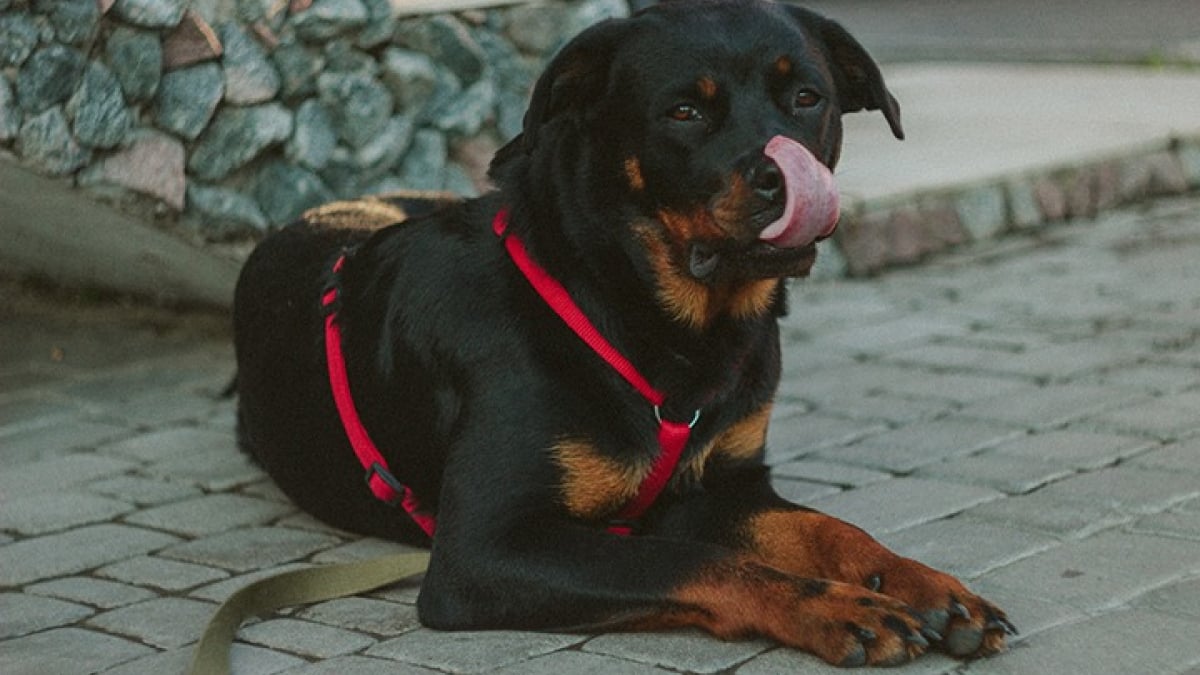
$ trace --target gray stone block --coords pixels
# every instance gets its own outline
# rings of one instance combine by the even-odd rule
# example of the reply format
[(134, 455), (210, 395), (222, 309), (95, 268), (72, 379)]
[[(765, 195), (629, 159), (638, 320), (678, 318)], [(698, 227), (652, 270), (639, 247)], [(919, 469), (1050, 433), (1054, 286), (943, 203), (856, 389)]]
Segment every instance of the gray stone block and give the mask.
[(123, 501), (71, 491), (57, 491), (52, 494), (43, 494), (0, 500), (0, 530), (7, 530), (26, 535), (38, 535), (88, 524), (106, 521), (133, 510), (133, 505)]
[[(785, 416), (773, 419), (768, 429), (767, 448), (767, 462), (772, 465), (784, 463), (821, 449), (839, 446), (885, 430), (887, 426), (877, 421), (852, 420), (814, 413), (801, 415)], [(830, 453), (837, 452), (831, 449)]]
[(260, 525), (293, 512), (294, 508), (289, 505), (232, 494), (213, 494), (144, 510), (130, 516), (126, 519), (128, 523), (190, 536), (200, 536), (251, 525)]
[(336, 627), (382, 637), (393, 637), (421, 627), (414, 606), (400, 603), (361, 597), (349, 597), (324, 602), (300, 611), (298, 617)]
[(1192, 439), (1171, 444), (1141, 455), (1130, 463), (1134, 466), (1183, 473), (1200, 474), (1200, 439)]
[(240, 633), (240, 640), (311, 658), (325, 659), (358, 652), (374, 644), (374, 638), (356, 632), (310, 622), (287, 618), (275, 618), (244, 627)]
[(991, 239), (1003, 232), (1008, 227), (1008, 212), (1005, 189), (1001, 186), (982, 186), (968, 190), (958, 197), (956, 206), (959, 220), (970, 234), (972, 240), (978, 241)]
[[(735, 675), (778, 675), (785, 673), (792, 675), (837, 675), (846, 673), (846, 669), (830, 665), (810, 654), (797, 650), (785, 648), (779, 648), (764, 653), (751, 659), (734, 671)], [(961, 662), (944, 655), (935, 653), (929, 653), (916, 660), (899, 667), (907, 675), (948, 675), (956, 672), (962, 666)]]
[(88, 490), (95, 493), (115, 497), (144, 507), (183, 499), (201, 494), (199, 490), (191, 486), (172, 482), (167, 479), (154, 479), (131, 475), (124, 475), (92, 482), (87, 485)]
[(30, 115), (26, 117), (19, 130), (15, 146), (24, 163), (35, 170), (50, 175), (63, 175), (71, 173), (82, 167), (87, 163), (90, 153), (86, 148), (82, 148), (71, 134), (61, 107), (55, 106), (35, 115)]
[(234, 22), (220, 25), (218, 33), (223, 47), (222, 62), (225, 87), (225, 101), (235, 105), (245, 105), (261, 103), (273, 99), (281, 88), (280, 76), (269, 59), (265, 50)]
[(20, 593), (0, 593), (0, 641), (74, 623), (94, 614), (94, 610), (78, 604)]
[[(46, 459), (41, 461), (6, 467), (0, 474), (0, 493), (10, 499), (25, 495), (37, 495), (45, 492), (47, 484), (63, 488), (126, 472), (136, 467), (135, 463), (120, 459), (88, 454), (76, 454)], [(10, 450), (11, 437), (5, 438), (6, 452)]]
[(111, 9), (115, 16), (129, 23), (150, 28), (169, 28), (179, 24), (189, 4), (189, 0), (116, 0)]
[(440, 672), (411, 665), (401, 664), (394, 661), (378, 659), (352, 655), (332, 658), (324, 660), (298, 668), (286, 671), (286, 675), (436, 675)]
[(1107, 468), (1069, 478), (1048, 486), (1039, 491), (1049, 499), (1061, 502), (1101, 503), (1129, 514), (1142, 514), (1155, 513), (1200, 496), (1200, 483), (1194, 475), (1145, 469), (1123, 465)]
[(217, 608), (212, 604), (189, 599), (165, 597), (150, 600), (100, 614), (87, 621), (88, 625), (113, 633), (130, 637), (161, 648), (176, 648), (195, 642), (203, 632), (205, 626)]
[(584, 640), (585, 636), (504, 631), (470, 632), (440, 632), (421, 629), (378, 644), (365, 652), (365, 656), (389, 659), (449, 672), (477, 672), (505, 667), (576, 645)]
[(152, 654), (156, 651), (142, 644), (94, 631), (68, 627), (38, 633), (4, 642), (0, 654), (0, 673), (84, 673), (101, 672), (125, 662)]
[(217, 109), (224, 92), (224, 79), (219, 65), (209, 62), (172, 71), (162, 75), (156, 94), (153, 115), (156, 125), (187, 140), (195, 140), (204, 132)]
[(307, 41), (319, 42), (354, 31), (364, 26), (370, 17), (367, 9), (361, 0), (317, 0), (303, 12), (293, 13), (289, 16), (289, 22), (298, 36)]
[(229, 188), (206, 186), (191, 181), (186, 190), (186, 201), (189, 212), (202, 228), (206, 237), (215, 240), (232, 239), (247, 236), (260, 236), (266, 232), (269, 222), (255, 201), (242, 193)]
[(876, 536), (933, 521), (967, 510), (974, 506), (1001, 498), (1003, 494), (990, 489), (915, 478), (898, 478), (872, 484), (832, 496), (816, 500), (808, 506), (851, 523)]
[(129, 559), (100, 568), (96, 571), (96, 575), (140, 586), (171, 592), (183, 591), (200, 585), (227, 578), (229, 573), (209, 567), (149, 556)]
[(178, 539), (164, 534), (121, 525), (101, 524), (32, 539), (23, 540), (0, 547), (0, 585), (21, 585), (35, 581), (72, 574), (115, 561), (147, 553), (175, 543)]
[(291, 136), (293, 128), (293, 113), (280, 104), (273, 102), (249, 107), (224, 107), (219, 110), (208, 127), (199, 137), (187, 161), (187, 171), (204, 180), (217, 180), (246, 165), (269, 147), (282, 143)]
[(287, 562), (299, 560), (336, 544), (339, 540), (326, 535), (279, 528), (250, 528), (216, 535), (170, 547), (159, 553), (164, 557), (240, 572), (257, 570)]
[(1028, 457), (1017, 457), (988, 452), (979, 455), (951, 460), (921, 467), (915, 473), (915, 477), (939, 479), (958, 483), (983, 486), (1009, 494), (1021, 494), (1029, 492), (1051, 482), (1070, 476), (1074, 472), (1070, 468)]
[(82, 44), (94, 37), (98, 29), (101, 17), (98, 4), (87, 2), (78, 2), (74, 0), (35, 0), (35, 11), (46, 14), (58, 40), (72, 44)]
[(36, 115), (66, 101), (76, 89), (83, 78), (87, 63), (86, 56), (76, 49), (57, 44), (51, 44), (37, 49), (19, 69), (16, 79), (16, 93), (21, 108), (29, 115)]
[(998, 586), (1020, 593), (1057, 601), (1089, 613), (1112, 610), (1151, 590), (1200, 572), (1200, 542), (1108, 531), (1080, 541), (1067, 543), (985, 574), (979, 580), (980, 586)]
[(822, 450), (817, 453), (818, 457), (826, 460), (853, 464), (895, 473), (906, 473), (925, 465), (971, 454), (983, 449), (993, 447), (1024, 434), (1023, 430), (1008, 426), (981, 421), (971, 421), (955, 417), (936, 420), (871, 436), (850, 446)]
[(0, 16), (0, 66), (21, 66), (32, 53), (38, 43), (39, 35), (38, 25), (28, 12), (16, 12)]
[(296, 219), (305, 211), (333, 200), (336, 196), (320, 177), (304, 168), (277, 161), (272, 161), (264, 165), (255, 177), (253, 194), (267, 219), (274, 225), (284, 225)]
[(880, 541), (898, 553), (964, 579), (972, 579), (992, 570), (1053, 547), (1059, 543), (1057, 539), (1045, 534), (1021, 530), (962, 517), (928, 523), (880, 537)]
[(118, 80), (127, 100), (137, 102), (150, 100), (155, 94), (159, 86), (161, 76), (162, 52), (161, 43), (156, 34), (149, 31), (143, 31), (124, 26), (117, 26), (109, 36), (105, 46), (107, 62)]
[(113, 609), (149, 599), (155, 596), (154, 592), (143, 588), (87, 577), (69, 577), (32, 585), (23, 589), (27, 593), (42, 596), (53, 597), (96, 607), (100, 609)]
[[(1021, 648), (987, 662), (986, 672), (1001, 675), (1024, 675), (1030, 673), (1087, 673), (1091, 675), (1127, 675), (1131, 673), (1150, 673), (1187, 672), (1188, 667), (1200, 661), (1200, 645), (1195, 638), (1195, 623), (1177, 618), (1140, 610), (1122, 610), (1050, 629), (1022, 641)], [(1110, 645), (1118, 634), (1124, 649), (1097, 648), (1100, 645)]]
[(1042, 387), (1034, 387), (1006, 393), (991, 399), (982, 400), (959, 411), (957, 415), (966, 418), (993, 420), (1031, 429), (1044, 429), (1064, 426), (1068, 423), (1125, 405), (1144, 396), (1139, 390), (1109, 386), (1105, 387), (1075, 384), (1054, 384)]
[(698, 631), (687, 630), (678, 632), (610, 634), (596, 637), (583, 644), (583, 652), (607, 655), (641, 663), (694, 673), (717, 673), (726, 671), (730, 668), (769, 649), (773, 645), (765, 640), (724, 642)]
[(777, 465), (772, 468), (772, 475), (781, 478), (797, 479), (843, 487), (858, 487), (890, 478), (890, 474), (857, 466), (814, 459), (801, 459)]
[(1157, 446), (1155, 442), (1131, 436), (1069, 428), (1024, 436), (999, 446), (992, 450), (992, 454), (1040, 460), (1079, 470), (1093, 470), (1141, 454)]
[(1200, 432), (1200, 417), (1194, 413), (1200, 408), (1200, 392), (1186, 392), (1156, 398), (1145, 403), (1126, 407), (1108, 413), (1094, 420), (1097, 425), (1120, 432), (1140, 434), (1166, 441), (1188, 438)]

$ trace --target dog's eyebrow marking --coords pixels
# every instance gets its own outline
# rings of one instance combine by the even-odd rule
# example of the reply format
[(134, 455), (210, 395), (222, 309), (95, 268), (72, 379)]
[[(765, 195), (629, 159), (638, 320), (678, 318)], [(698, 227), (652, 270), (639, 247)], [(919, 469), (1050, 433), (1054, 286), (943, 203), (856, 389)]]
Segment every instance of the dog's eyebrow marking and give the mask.
[(697, 88), (700, 94), (704, 99), (711, 100), (717, 96), (718, 90), (718, 86), (715, 80), (709, 76), (703, 76), (697, 82)]
[(781, 55), (774, 61), (774, 68), (779, 75), (785, 76), (790, 74), (793, 68), (793, 64), (790, 58), (785, 55)]
[(635, 156), (629, 156), (624, 162), (624, 168), (627, 179), (630, 186), (635, 192), (642, 192), (645, 188), (645, 182), (639, 159)]

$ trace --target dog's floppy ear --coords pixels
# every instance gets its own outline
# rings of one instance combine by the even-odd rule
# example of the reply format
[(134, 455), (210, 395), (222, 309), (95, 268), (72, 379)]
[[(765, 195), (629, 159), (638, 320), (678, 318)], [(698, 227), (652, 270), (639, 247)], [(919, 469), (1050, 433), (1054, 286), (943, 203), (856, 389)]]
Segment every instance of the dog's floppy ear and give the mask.
[(604, 95), (607, 87), (609, 71), (616, 49), (626, 36), (630, 27), (630, 19), (609, 19), (587, 29), (565, 45), (553, 59), (535, 85), (529, 106), (524, 118), (521, 146), (527, 154), (536, 147), (539, 132), (543, 126), (563, 114), (584, 112)]
[(797, 7), (786, 7), (793, 19), (822, 40), (831, 56), (838, 79), (840, 104), (843, 113), (865, 110), (880, 110), (885, 117), (895, 137), (903, 140), (904, 134), (901, 123), (899, 104), (887, 89), (878, 66), (862, 45), (839, 24), (810, 11)]

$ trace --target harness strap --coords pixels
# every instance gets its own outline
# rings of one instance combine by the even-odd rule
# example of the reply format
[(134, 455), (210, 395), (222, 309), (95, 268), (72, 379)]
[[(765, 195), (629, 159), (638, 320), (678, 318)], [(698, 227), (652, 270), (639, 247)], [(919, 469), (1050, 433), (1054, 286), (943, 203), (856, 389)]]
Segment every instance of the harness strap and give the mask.
[[(436, 525), (434, 517), (423, 510), (416, 496), (409, 487), (400, 483), (390, 471), (386, 461), (373, 442), (358, 416), (351, 393), (342, 350), (342, 334), (337, 318), (339, 290), (335, 281), (323, 294), (321, 302), (326, 311), (325, 324), (325, 337), (326, 359), (330, 385), (337, 410), (349, 442), (366, 473), (366, 481), (372, 493), (380, 500), (394, 506), (400, 506), (429, 537), (433, 537)], [(343, 253), (335, 263), (332, 270), (336, 279), (344, 266), (346, 257)]]
[(662, 418), (660, 411), (666, 396), (651, 385), (629, 360), (607, 341), (574, 301), (560, 283), (532, 259), (522, 241), (517, 237), (507, 233), (508, 210), (501, 208), (493, 219), (493, 232), (502, 239), (512, 260), (538, 294), (572, 331), (605, 361), (652, 405), (659, 422), (657, 437), (660, 451), (637, 493), (619, 512), (608, 530), (614, 534), (627, 535), (632, 533), (633, 524), (651, 507), (668, 483), (690, 438), (691, 429), (699, 419), (700, 411), (687, 423), (670, 421)]

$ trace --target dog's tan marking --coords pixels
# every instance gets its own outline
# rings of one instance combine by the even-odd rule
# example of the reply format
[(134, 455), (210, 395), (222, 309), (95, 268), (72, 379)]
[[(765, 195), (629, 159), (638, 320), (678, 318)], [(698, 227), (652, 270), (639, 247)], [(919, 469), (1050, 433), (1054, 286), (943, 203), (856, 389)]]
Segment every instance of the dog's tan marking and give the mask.
[(703, 76), (697, 82), (697, 89), (703, 99), (710, 100), (715, 99), (719, 91), (719, 88), (715, 80), (709, 76)]
[(659, 221), (668, 234), (663, 236), (660, 229), (648, 224), (634, 227), (646, 250), (657, 281), (659, 302), (673, 318), (695, 329), (703, 329), (719, 316), (727, 315), (740, 320), (749, 320), (763, 316), (772, 306), (780, 283), (780, 279), (760, 279), (732, 285), (708, 285), (699, 281), (681, 268), (677, 260), (686, 254), (683, 250), (691, 241), (728, 238), (727, 234), (713, 222), (712, 217), (690, 218), (662, 210)]
[(708, 461), (714, 456), (728, 457), (734, 459), (753, 459), (765, 444), (767, 427), (773, 405), (769, 403), (761, 409), (747, 416), (724, 431), (712, 442), (693, 457), (680, 471), (694, 477), (697, 482), (702, 478)]
[(406, 220), (407, 214), (403, 208), (371, 197), (354, 200), (336, 201), (307, 210), (301, 215), (301, 219), (314, 225), (336, 229), (353, 229), (374, 230)]
[(577, 439), (563, 439), (552, 448), (553, 457), (563, 472), (561, 495), (564, 504), (572, 515), (587, 520), (601, 519), (614, 513), (635, 497), (650, 466), (627, 465), (605, 456), (590, 442)]
[(624, 167), (625, 173), (629, 186), (636, 192), (641, 192), (645, 190), (645, 181), (641, 166), (640, 161), (636, 156), (629, 156), (624, 162)]
[(785, 55), (780, 55), (774, 63), (775, 72), (782, 76), (787, 76), (793, 71), (793, 64), (790, 58)]

